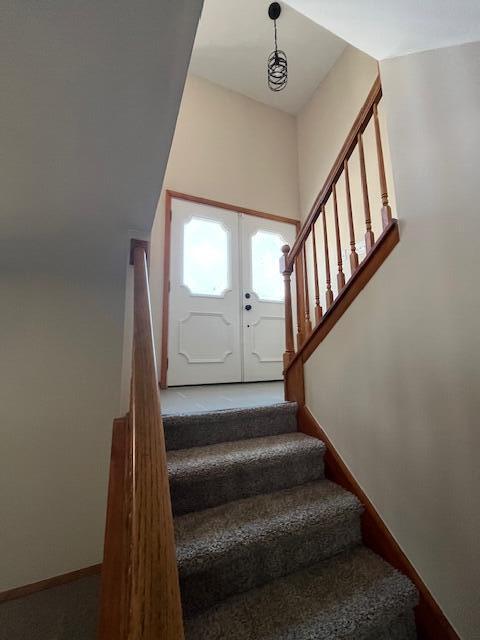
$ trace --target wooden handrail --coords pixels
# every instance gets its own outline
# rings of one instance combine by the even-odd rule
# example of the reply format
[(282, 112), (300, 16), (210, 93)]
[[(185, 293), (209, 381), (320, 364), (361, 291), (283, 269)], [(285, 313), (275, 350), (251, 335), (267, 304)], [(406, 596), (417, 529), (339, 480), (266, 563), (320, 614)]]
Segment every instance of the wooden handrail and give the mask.
[[(126, 514), (124, 518), (107, 518), (102, 586), (99, 640), (184, 640), (183, 624), (166, 456), (152, 328), (146, 252), (144, 243), (137, 242), (133, 247), (134, 279), (134, 326), (130, 410), (125, 422), (126, 436), (122, 441), (124, 450), (119, 455), (117, 449), (117, 464), (111, 466), (108, 514), (112, 513), (112, 501), (116, 499), (116, 506)], [(123, 480), (115, 491), (112, 475), (114, 470)], [(112, 542), (118, 536), (125, 540), (116, 550), (112, 550)], [(108, 611), (112, 606), (119, 614), (114, 621)], [(118, 472), (118, 460), (125, 460), (123, 474)], [(112, 531), (119, 521), (124, 525), (122, 530)], [(117, 585), (113, 584), (112, 575), (116, 571)]]
[(358, 136), (364, 132), (374, 112), (374, 106), (378, 104), (382, 97), (382, 88), (379, 75), (375, 81), (364, 104), (361, 109), (324, 184), (317, 197), (303, 226), (302, 227), (290, 252), (288, 258), (289, 267), (293, 267), (294, 261), (296, 257), (301, 251), (304, 244), (311, 230), (312, 226), (321, 214), (322, 208), (326, 203), (332, 192), (333, 185), (339, 180), (344, 170), (344, 164), (351, 156), (357, 146)]
[[(291, 250), (286, 255), (284, 246), (280, 271), (290, 279), (293, 271), (297, 287), (296, 314), (291, 309), (292, 302), (290, 294), (285, 296), (285, 307), (287, 347), (284, 358), (287, 389), (292, 377), (292, 366), (298, 368), (299, 356), (304, 357), (318, 338), (325, 334), (326, 327), (332, 328), (332, 318), (339, 318), (338, 312), (345, 300), (351, 299), (352, 291), (359, 291), (359, 283), (364, 282), (365, 274), (373, 274), (378, 266), (378, 256), (386, 257), (398, 240), (398, 226), (392, 215), (389, 199), (378, 107), (382, 95), (381, 78), (377, 77), (307, 218), (301, 229)], [(373, 219), (375, 211), (370, 202), (367, 165), (367, 158), (364, 149), (363, 135), (372, 119), (375, 133), (376, 159), (380, 189), (379, 209), (383, 232), (375, 240)], [(354, 211), (358, 211), (360, 206), (353, 208), (349, 161), (354, 151), (358, 151), (360, 188), (363, 211), (362, 222), (365, 226), (364, 243), (366, 257), (360, 262), (355, 239)], [(345, 190), (346, 215), (340, 224), (341, 213), (337, 188), (343, 175)], [(299, 325), (296, 347), (292, 349), (290, 318), (296, 315)], [(344, 269), (344, 248), (350, 252), (350, 275), (347, 281)], [(331, 256), (336, 248), (337, 274), (332, 288)], [(315, 232), (315, 225), (321, 216), (322, 242), (319, 246)], [(310, 300), (310, 288), (309, 279), (313, 270), (314, 283), (314, 300)], [(321, 304), (320, 293), (320, 280), (325, 284), (324, 309)], [(328, 209), (332, 211), (333, 219), (327, 225), (327, 206), (331, 196), (333, 203)], [(315, 326), (310, 320), (310, 302), (315, 304)], [(329, 231), (334, 227), (334, 247)], [(323, 253), (323, 259), (317, 255), (319, 250)]]

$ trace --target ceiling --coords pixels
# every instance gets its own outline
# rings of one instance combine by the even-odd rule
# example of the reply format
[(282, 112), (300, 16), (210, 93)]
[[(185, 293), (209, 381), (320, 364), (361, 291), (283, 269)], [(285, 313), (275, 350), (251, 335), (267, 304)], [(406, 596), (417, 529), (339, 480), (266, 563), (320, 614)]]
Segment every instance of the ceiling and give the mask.
[(345, 42), (314, 22), (284, 4), (282, 14), (277, 22), (279, 48), (285, 50), (288, 58), (289, 76), (287, 87), (277, 94), (268, 89), (266, 79), (266, 67), (267, 57), (273, 49), (273, 24), (267, 13), (270, 2), (265, 0), (205, 0), (195, 42), (190, 68), (190, 72), (229, 89), (236, 91), (266, 104), (293, 114), (297, 113), (308, 100), (345, 48)]
[(152, 224), (174, 129), (202, 0), (101, 0), (50, 0), (43, 2), (32, 0), (2, 0), (2, 13), (0, 21), (0, 50), (2, 89), (0, 105), (0, 273), (38, 257), (38, 263), (44, 263), (56, 252), (63, 251), (69, 264), (77, 253), (85, 264), (99, 238), (112, 238), (114, 234), (133, 228), (148, 231)]
[(451, 46), (480, 40), (480, 0), (380, 0), (298, 0), (285, 0), (291, 7), (304, 14), (356, 47), (379, 60), (404, 55), (415, 52)]

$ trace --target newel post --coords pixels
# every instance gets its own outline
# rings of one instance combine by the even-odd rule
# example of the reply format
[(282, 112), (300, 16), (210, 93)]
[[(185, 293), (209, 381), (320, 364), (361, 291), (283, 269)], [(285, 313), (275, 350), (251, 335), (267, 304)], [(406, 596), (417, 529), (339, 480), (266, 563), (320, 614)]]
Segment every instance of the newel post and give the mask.
[(149, 250), (149, 242), (145, 240), (141, 240), (133, 238), (131, 238), (130, 243), (130, 258), (129, 263), (132, 267), (135, 263), (135, 250), (139, 248), (145, 251), (147, 258), (147, 262), (148, 264)]
[(293, 359), (295, 353), (294, 348), (293, 325), (292, 307), (291, 284), (291, 275), (293, 270), (292, 266), (288, 264), (288, 253), (290, 252), (290, 248), (287, 244), (282, 247), (282, 256), (280, 259), (280, 271), (284, 277), (285, 295), (285, 340), (286, 348), (283, 359), (284, 363), (284, 369), (286, 369)]

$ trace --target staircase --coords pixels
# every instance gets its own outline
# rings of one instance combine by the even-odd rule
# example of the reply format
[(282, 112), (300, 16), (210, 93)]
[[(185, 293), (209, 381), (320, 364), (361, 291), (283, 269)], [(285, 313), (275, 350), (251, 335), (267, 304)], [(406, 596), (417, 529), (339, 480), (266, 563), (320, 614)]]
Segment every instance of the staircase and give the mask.
[(324, 477), (324, 443), (297, 431), (297, 405), (291, 402), (268, 407), (165, 417), (164, 425), (186, 640), (300, 640), (304, 639), (405, 640), (416, 638), (413, 609), (418, 601), (417, 591), (410, 581), (362, 545), (360, 522), (362, 507), (357, 498)]

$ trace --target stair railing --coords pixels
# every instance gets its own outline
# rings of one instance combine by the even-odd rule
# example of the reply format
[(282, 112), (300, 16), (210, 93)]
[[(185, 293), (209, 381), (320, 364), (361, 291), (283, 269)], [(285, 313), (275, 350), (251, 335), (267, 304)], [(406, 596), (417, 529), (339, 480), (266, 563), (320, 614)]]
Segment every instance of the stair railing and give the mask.
[(152, 327), (147, 265), (146, 242), (132, 241), (131, 262), (134, 267), (134, 327), (130, 408), (127, 417), (114, 421), (102, 580), (99, 640), (183, 640), (184, 636), (172, 513), (169, 488), (164, 434), (162, 421)]
[[(288, 369), (301, 355), (303, 363), (311, 354), (325, 334), (327, 324), (331, 327), (335, 310), (343, 299), (343, 312), (348, 298), (355, 297), (351, 289), (357, 284), (365, 286), (364, 263), (371, 263), (368, 269), (373, 270), (372, 257), (388, 237), (388, 251), (398, 239), (398, 226), (392, 215), (388, 192), (378, 107), (382, 97), (381, 79), (377, 77), (328, 176), (303, 225), (292, 248), (286, 245), (282, 248), (281, 269), (285, 285), (285, 342), (284, 367), (288, 384)], [(364, 143), (364, 132), (373, 119), (376, 156), (381, 200), (380, 214), (383, 232), (375, 239), (372, 220)], [(351, 157), (357, 151), (363, 209), (365, 257), (362, 263), (358, 256), (352, 201), (350, 170)], [(341, 183), (343, 188), (347, 220), (349, 260), (351, 275), (347, 283), (344, 271), (345, 254), (342, 250), (342, 242), (340, 233), (338, 189)], [(336, 252), (336, 286), (332, 286), (331, 250)], [(295, 271), (296, 309), (292, 303), (291, 276)], [(329, 246), (328, 225), (334, 232), (334, 247)], [(296, 340), (294, 336), (294, 319), (295, 315), (297, 328)], [(302, 400), (294, 393), (288, 399)], [(326, 288), (321, 293), (320, 285), (322, 281)], [(313, 290), (310, 280), (313, 272)], [(312, 317), (311, 305), (314, 309)]]

